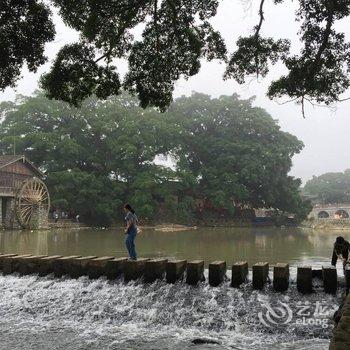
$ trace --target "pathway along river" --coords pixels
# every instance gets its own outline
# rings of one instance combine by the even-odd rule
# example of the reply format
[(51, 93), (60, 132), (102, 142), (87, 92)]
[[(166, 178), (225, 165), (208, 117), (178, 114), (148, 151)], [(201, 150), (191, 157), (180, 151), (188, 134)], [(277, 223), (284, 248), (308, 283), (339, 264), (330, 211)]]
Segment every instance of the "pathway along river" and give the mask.
[[(0, 276), (0, 349), (121, 349), (218, 349), (263, 350), (268, 349), (319, 350), (328, 349), (332, 328), (331, 316), (338, 305), (341, 293), (336, 296), (325, 295), (319, 286), (311, 296), (301, 296), (295, 290), (294, 284), (286, 294), (274, 294), (269, 285), (264, 292), (253, 291), (250, 285), (238, 290), (230, 288), (227, 283), (217, 288), (210, 287), (205, 283), (196, 288), (180, 283), (171, 286), (161, 281), (150, 285), (135, 283), (125, 284), (121, 281), (107, 281), (103, 278), (91, 282), (85, 277), (75, 280), (67, 278), (55, 279), (50, 276), (43, 278), (35, 276)], [(287, 262), (291, 264), (292, 280), (295, 280), (296, 264), (310, 264), (316, 267), (329, 262), (332, 251), (332, 245), (339, 232), (305, 231), (294, 229), (201, 229), (183, 232), (159, 232), (147, 229), (136, 239), (139, 256), (147, 257), (188, 258), (201, 258), (208, 262), (215, 260), (226, 260), (229, 267), (233, 261), (247, 260), (250, 265), (258, 261)], [(43, 254), (55, 254), (106, 255), (125, 256), (122, 230), (94, 230), (68, 231), (61, 230), (40, 232), (0, 232), (0, 252)], [(340, 233), (350, 240), (350, 231)], [(214, 344), (197, 344), (208, 341)], [(338, 274), (342, 276), (340, 265)]]

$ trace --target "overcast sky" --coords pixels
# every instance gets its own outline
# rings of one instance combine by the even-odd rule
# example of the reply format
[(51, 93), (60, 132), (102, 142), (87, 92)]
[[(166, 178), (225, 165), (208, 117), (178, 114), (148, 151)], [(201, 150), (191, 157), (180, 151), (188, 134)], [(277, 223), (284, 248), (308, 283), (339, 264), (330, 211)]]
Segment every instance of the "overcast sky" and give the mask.
[[(253, 80), (248, 84), (241, 86), (233, 81), (223, 81), (222, 77), (225, 66), (217, 62), (203, 62), (200, 73), (188, 80), (180, 80), (176, 85), (175, 96), (188, 95), (193, 91), (203, 92), (215, 96), (237, 93), (244, 99), (254, 95), (257, 97), (255, 104), (264, 108), (277, 120), (282, 129), (295, 135), (304, 142), (305, 146), (302, 152), (293, 159), (292, 175), (302, 178), (304, 182), (314, 175), (319, 175), (325, 172), (332, 172), (343, 171), (350, 167), (349, 137), (350, 131), (350, 101), (344, 102), (338, 105), (336, 111), (325, 108), (316, 108), (308, 106), (306, 119), (302, 118), (300, 107), (292, 103), (282, 105), (268, 99), (266, 93), (269, 82), (285, 72), (284, 67), (278, 64), (273, 67), (268, 77), (258, 82)], [(258, 20), (256, 8), (258, 1), (252, 0), (255, 6), (249, 7), (249, 1), (241, 0), (225, 0), (221, 2), (217, 16), (212, 21), (213, 25), (220, 31), (225, 39), (230, 52), (234, 49), (236, 40), (239, 35), (248, 35)], [(30, 73), (25, 69), (16, 89), (7, 89), (0, 93), (0, 101), (13, 100), (16, 94), (30, 95), (37, 87), (37, 81), (41, 74), (47, 70), (60, 47), (67, 43), (78, 40), (78, 35), (73, 31), (65, 26), (56, 14), (55, 19), (57, 35), (55, 41), (47, 45), (46, 53), (50, 61), (35, 74)], [(300, 44), (297, 36), (298, 24), (294, 20), (295, 5), (286, 3), (276, 6), (271, 4), (266, 6), (265, 13), (266, 21), (263, 28), (263, 34), (276, 37), (287, 38), (292, 40), (292, 50), (298, 50)], [(338, 28), (346, 33), (348, 39), (350, 40), (350, 24), (339, 23)], [(117, 66), (121, 74), (125, 73), (128, 63), (120, 61)], [(350, 91), (346, 97), (350, 97)]]

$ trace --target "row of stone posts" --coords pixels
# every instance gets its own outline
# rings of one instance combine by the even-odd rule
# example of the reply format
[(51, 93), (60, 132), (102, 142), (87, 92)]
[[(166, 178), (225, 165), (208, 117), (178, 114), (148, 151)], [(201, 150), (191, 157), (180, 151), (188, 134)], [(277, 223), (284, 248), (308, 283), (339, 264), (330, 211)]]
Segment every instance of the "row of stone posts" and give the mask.
[[(17, 272), (23, 275), (37, 273), (42, 276), (53, 273), (56, 278), (66, 275), (76, 278), (85, 275), (92, 279), (105, 276), (109, 279), (115, 279), (123, 275), (126, 282), (142, 278), (148, 284), (165, 278), (168, 283), (174, 283), (180, 280), (185, 280), (188, 285), (196, 285), (200, 282), (205, 280), (204, 273), (204, 260), (191, 261), (181, 260), (168, 261), (167, 259), (139, 259), (135, 261), (124, 258), (88, 256), (62, 256), (56, 255), (52, 256), (32, 255), (0, 254), (0, 269), (6, 274)], [(278, 263), (273, 266), (273, 280), (272, 284), (275, 291), (282, 292), (286, 291), (289, 287), (290, 280), (289, 265), (284, 263)], [(260, 261), (252, 266), (252, 285), (254, 289), (261, 290), (270, 281), (269, 272), (269, 263)], [(228, 280), (226, 261), (215, 261), (209, 264), (209, 285), (218, 286)], [(313, 272), (310, 266), (297, 267), (297, 290), (304, 294), (313, 292)], [(238, 262), (233, 264), (231, 272), (231, 286), (237, 288), (247, 282), (248, 272), (248, 262)], [(323, 267), (321, 276), (323, 280), (324, 290), (327, 293), (335, 294), (337, 290), (337, 271), (335, 267)], [(346, 272), (347, 288), (350, 289), (350, 268)]]

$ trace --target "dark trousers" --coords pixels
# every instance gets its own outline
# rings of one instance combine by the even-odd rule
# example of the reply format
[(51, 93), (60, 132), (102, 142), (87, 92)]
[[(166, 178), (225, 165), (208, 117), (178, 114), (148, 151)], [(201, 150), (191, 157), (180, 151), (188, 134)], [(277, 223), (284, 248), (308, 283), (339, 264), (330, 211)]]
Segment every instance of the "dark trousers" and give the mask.
[(129, 254), (129, 257), (134, 260), (138, 259), (137, 258), (137, 256), (135, 248), (135, 240), (137, 232), (136, 229), (137, 228), (131, 227), (126, 235), (125, 243)]

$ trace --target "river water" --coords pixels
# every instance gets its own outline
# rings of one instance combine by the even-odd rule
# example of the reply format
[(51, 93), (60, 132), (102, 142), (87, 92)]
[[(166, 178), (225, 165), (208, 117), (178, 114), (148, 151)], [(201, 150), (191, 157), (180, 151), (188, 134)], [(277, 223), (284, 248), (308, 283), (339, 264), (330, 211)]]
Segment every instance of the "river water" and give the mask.
[[(283, 294), (273, 293), (269, 284), (263, 292), (253, 291), (250, 284), (241, 289), (231, 289), (228, 282), (217, 288), (208, 287), (206, 281), (197, 287), (190, 287), (180, 282), (172, 286), (160, 281), (149, 285), (136, 282), (125, 284), (121, 281), (108, 281), (103, 278), (91, 282), (86, 276), (75, 280), (65, 277), (55, 280), (51, 275), (41, 279), (37, 276), (0, 276), (0, 349), (179, 349), (220, 349), (261, 350), (265, 349), (302, 350), (327, 350), (332, 329), (332, 314), (339, 304), (343, 287), (342, 271), (339, 265), (340, 288), (337, 297), (323, 294), (320, 281), (315, 280), (315, 293), (309, 296), (301, 296), (295, 290), (296, 265), (301, 264), (310, 264), (316, 268), (329, 263), (334, 240), (339, 232), (305, 231), (294, 229), (228, 229), (203, 229), (181, 232), (164, 232), (145, 230), (137, 239), (137, 249), (140, 256), (195, 259), (200, 258), (208, 262), (215, 260), (227, 260), (228, 266), (235, 261), (246, 260), (251, 264), (261, 261), (290, 263), (292, 284), (288, 292)], [(57, 254), (104, 255), (125, 256), (122, 229), (110, 230), (99, 230), (24, 232), (0, 232), (0, 252), (43, 254)], [(350, 239), (350, 232), (342, 232), (343, 236)]]

